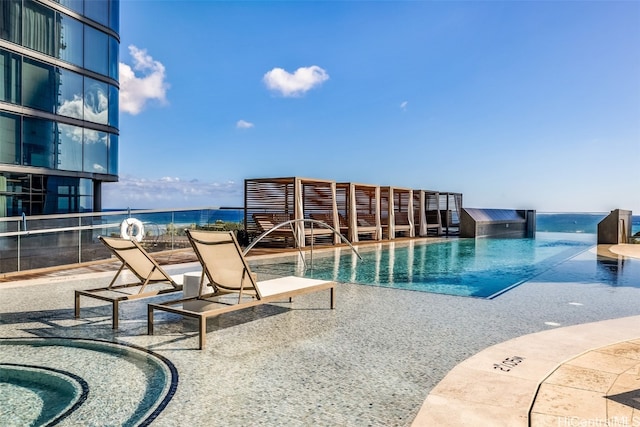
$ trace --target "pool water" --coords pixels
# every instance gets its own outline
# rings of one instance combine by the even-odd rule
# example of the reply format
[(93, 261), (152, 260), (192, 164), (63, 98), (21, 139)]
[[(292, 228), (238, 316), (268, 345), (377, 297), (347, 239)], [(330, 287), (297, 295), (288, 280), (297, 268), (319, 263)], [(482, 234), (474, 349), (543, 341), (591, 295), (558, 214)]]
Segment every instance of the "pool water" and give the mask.
[(381, 244), (370, 250), (363, 247), (360, 252), (362, 260), (352, 253), (330, 256), (314, 256), (312, 263), (307, 258), (306, 267), (301, 269), (300, 262), (292, 261), (278, 267), (280, 273), (296, 274), (302, 272), (305, 277), (445, 294), (486, 298), (493, 298), (595, 245), (596, 235), (563, 233), (537, 233), (536, 239), (453, 239), (434, 243), (416, 242)]
[(0, 418), (5, 426), (11, 423), (17, 425), (55, 425), (65, 418), (87, 399), (88, 388), (82, 379), (59, 370), (36, 366), (0, 363), (0, 391), (2, 406)]
[(166, 406), (174, 395), (178, 380), (176, 368), (165, 358), (148, 350), (131, 345), (87, 339), (53, 338), (0, 338), (0, 426), (51, 425), (71, 426), (84, 425), (123, 426), (142, 426), (150, 424)]

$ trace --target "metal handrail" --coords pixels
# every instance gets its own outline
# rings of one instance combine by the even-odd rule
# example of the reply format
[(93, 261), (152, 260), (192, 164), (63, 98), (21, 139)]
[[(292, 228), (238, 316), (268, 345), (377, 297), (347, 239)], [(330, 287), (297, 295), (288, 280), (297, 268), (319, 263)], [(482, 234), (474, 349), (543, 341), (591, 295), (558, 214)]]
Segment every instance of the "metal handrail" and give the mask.
[[(300, 222), (305, 223), (307, 222), (312, 224), (311, 231), (312, 242), (311, 249), (311, 259), (313, 259), (313, 224), (317, 224), (323, 227), (328, 228), (335, 234), (337, 234), (343, 242), (347, 244), (361, 261), (362, 257), (352, 244), (348, 240), (348, 239), (332, 226), (322, 221), (311, 219), (295, 219), (283, 222), (266, 231), (261, 234), (250, 244), (246, 247), (242, 254), (246, 256), (251, 249), (265, 237), (277, 230), (286, 226), (289, 226), (292, 232), (292, 235), (296, 242), (298, 241), (293, 225)], [(299, 245), (296, 245), (301, 256), (301, 258), (306, 268), (306, 263), (302, 255), (302, 251)]]
[[(0, 218), (0, 274), (36, 268), (102, 259), (104, 252), (99, 250), (93, 251), (95, 242), (93, 233), (99, 234), (121, 232), (121, 220), (132, 216), (140, 218), (146, 226), (150, 226), (149, 233), (145, 234), (145, 240), (154, 245), (158, 242), (161, 236), (171, 237), (162, 241), (158, 248), (174, 249), (174, 244), (178, 241), (174, 233), (165, 232), (158, 221), (175, 225), (176, 220), (183, 222), (182, 213), (188, 223), (199, 225), (207, 223), (210, 212), (230, 210), (243, 210), (243, 208), (210, 206), (202, 208), (148, 209), (136, 209), (60, 214), (34, 215), (23, 215)], [(49, 246), (40, 248), (41, 239), (48, 246), (55, 244), (65, 252), (58, 261), (50, 256), (43, 257), (42, 254), (52, 255), (47, 252)], [(25, 247), (28, 251), (27, 256), (30, 260), (28, 264), (23, 263)], [(148, 222), (144, 219), (149, 213)], [(77, 253), (74, 258), (74, 248)]]
[[(57, 219), (84, 217), (130, 215), (134, 215), (155, 213), (180, 212), (214, 210), (243, 210), (245, 209), (242, 207), (206, 206), (204, 207), (181, 208), (161, 209), (129, 209), (111, 210), (91, 212), (59, 214), (50, 214), (26, 215), (26, 220)], [(7, 217), (0, 217), (0, 223), (5, 222), (9, 222), (22, 221), (23, 215)]]

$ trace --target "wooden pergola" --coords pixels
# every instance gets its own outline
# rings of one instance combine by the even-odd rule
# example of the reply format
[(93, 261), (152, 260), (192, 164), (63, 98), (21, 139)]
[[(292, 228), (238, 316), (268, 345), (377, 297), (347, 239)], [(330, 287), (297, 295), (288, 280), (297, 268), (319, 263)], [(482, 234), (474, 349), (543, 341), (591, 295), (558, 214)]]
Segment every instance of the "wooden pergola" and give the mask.
[(439, 192), (427, 190), (414, 190), (413, 194), (414, 204), (414, 219), (416, 219), (415, 232), (416, 236), (427, 237), (430, 233), (438, 236), (442, 234), (442, 228), (441, 213), (439, 209)]
[(440, 211), (442, 226), (445, 234), (458, 233), (460, 226), (460, 220), (462, 213), (462, 194), (453, 192), (438, 192), (438, 207)]
[(407, 237), (415, 237), (414, 222), (413, 195), (413, 190), (408, 188), (386, 186), (380, 188), (381, 220), (383, 228), (387, 228), (387, 239), (395, 239), (396, 233), (403, 232), (407, 234)]
[(356, 183), (337, 183), (337, 189), (338, 211), (340, 216), (346, 219), (347, 229), (347, 237), (350, 242), (360, 242), (360, 235), (368, 235), (374, 240), (382, 240), (382, 231), (380, 213), (380, 187), (376, 185)]
[[(332, 180), (295, 177), (245, 179), (245, 229), (253, 237), (272, 229), (266, 237), (299, 247), (304, 247), (308, 241), (315, 242), (319, 239), (326, 243), (338, 244), (342, 237), (317, 221), (330, 225), (351, 242), (360, 242), (363, 238), (372, 240), (395, 239), (400, 232), (406, 237), (450, 234), (458, 231), (462, 205), (462, 193), (457, 193), (348, 182), (337, 183)], [(291, 226), (278, 228), (278, 224), (294, 220)]]
[[(329, 229), (298, 221), (304, 219), (313, 219), (321, 215), (330, 221), (323, 221), (339, 230), (340, 226), (336, 200), (336, 181), (294, 177), (285, 177), (281, 178), (262, 178), (245, 180), (245, 229), (251, 234), (260, 234), (266, 231), (261, 225), (260, 219), (269, 219), (273, 227), (283, 222), (293, 220), (297, 221), (292, 225), (295, 244), (299, 247), (305, 247), (307, 239), (313, 239), (324, 236), (334, 236), (329, 238), (335, 244), (340, 241), (340, 237)], [(290, 228), (282, 228), (274, 237), (283, 238)]]

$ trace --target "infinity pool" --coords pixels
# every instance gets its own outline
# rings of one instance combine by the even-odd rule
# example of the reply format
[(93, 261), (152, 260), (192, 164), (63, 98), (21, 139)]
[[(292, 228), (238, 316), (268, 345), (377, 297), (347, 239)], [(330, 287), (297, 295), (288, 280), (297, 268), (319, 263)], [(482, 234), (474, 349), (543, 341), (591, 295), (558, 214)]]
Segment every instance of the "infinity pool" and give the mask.
[[(411, 242), (380, 244), (360, 250), (362, 260), (348, 250), (342, 250), (331, 256), (316, 254), (311, 261), (307, 255), (306, 263), (296, 260), (267, 267), (272, 272), (282, 274), (301, 274), (306, 277), (419, 291), (485, 298), (493, 298), (595, 245), (595, 234), (538, 233), (535, 239), (452, 239), (435, 243)], [(264, 271), (267, 266), (261, 266), (259, 270)]]

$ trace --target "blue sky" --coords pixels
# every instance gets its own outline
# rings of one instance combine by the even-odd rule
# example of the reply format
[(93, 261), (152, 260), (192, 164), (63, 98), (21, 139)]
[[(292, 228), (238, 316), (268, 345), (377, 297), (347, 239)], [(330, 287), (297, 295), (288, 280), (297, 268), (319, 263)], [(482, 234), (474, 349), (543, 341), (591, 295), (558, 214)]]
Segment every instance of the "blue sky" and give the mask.
[(119, 183), (104, 185), (104, 208), (163, 208), (243, 205), (243, 183), (246, 178), (296, 176), (464, 193), (465, 207), (536, 209), (543, 212), (571, 211), (604, 212), (619, 208), (640, 213), (640, 1), (270, 1), (250, 2), (121, 0)]

